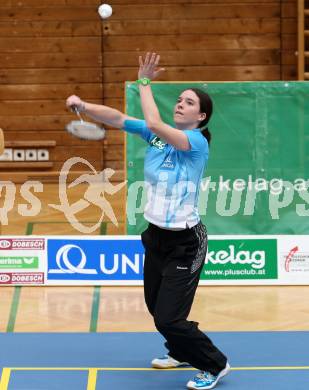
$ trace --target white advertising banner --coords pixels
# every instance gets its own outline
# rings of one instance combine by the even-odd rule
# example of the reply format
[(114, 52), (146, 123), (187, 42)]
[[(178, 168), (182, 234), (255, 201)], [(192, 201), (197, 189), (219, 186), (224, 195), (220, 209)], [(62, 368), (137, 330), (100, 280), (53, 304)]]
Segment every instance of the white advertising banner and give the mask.
[[(139, 236), (58, 236), (40, 237), (0, 237), (0, 285), (109, 285), (143, 285), (143, 276), (144, 249)], [(200, 285), (309, 285), (309, 236), (276, 236), (272, 235), (244, 236), (237, 235), (231, 236), (222, 235), (218, 236), (209, 236), (208, 251), (201, 274)]]
[(305, 284), (309, 285), (309, 236), (281, 236), (278, 247), (278, 277), (282, 284)]

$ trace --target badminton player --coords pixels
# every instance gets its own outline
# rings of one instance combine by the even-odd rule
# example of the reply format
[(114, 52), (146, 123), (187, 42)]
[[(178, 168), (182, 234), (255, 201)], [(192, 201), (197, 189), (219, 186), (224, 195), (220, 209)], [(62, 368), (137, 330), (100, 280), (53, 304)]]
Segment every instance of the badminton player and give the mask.
[(213, 389), (219, 380), (229, 372), (230, 368), (226, 357), (198, 327), (197, 322), (187, 320), (193, 301), (207, 252), (207, 228), (201, 223), (197, 208), (199, 187), (208, 159), (209, 145), (212, 138), (207, 126), (212, 113), (212, 102), (207, 93), (195, 88), (184, 90), (180, 95), (174, 108), (174, 127), (163, 122), (153, 96), (150, 82), (164, 70), (158, 67), (160, 58), (156, 53), (147, 53), (144, 59), (140, 56), (139, 63), (138, 81), (141, 104), (145, 120), (133, 118), (109, 107), (91, 104), (83, 101), (77, 96), (72, 96), (66, 101), (69, 107), (75, 106), (93, 119), (138, 135), (148, 143), (144, 166), (145, 181), (147, 186), (147, 202), (144, 212), (145, 219), (149, 222), (148, 228), (142, 233), (142, 241), (145, 248), (144, 281), (144, 294), (147, 307), (154, 319), (155, 326), (166, 340), (167, 354), (161, 358), (155, 358), (152, 362), (152, 367), (165, 369), (178, 367), (189, 364), (201, 371), (186, 384), (189, 389)]

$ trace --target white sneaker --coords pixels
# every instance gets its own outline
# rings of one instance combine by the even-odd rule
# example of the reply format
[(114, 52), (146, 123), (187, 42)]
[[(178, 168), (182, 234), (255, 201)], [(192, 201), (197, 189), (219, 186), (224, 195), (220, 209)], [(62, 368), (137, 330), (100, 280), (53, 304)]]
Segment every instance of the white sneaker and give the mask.
[(227, 363), (225, 368), (216, 376), (213, 375), (209, 372), (207, 372), (203, 371), (196, 375), (192, 380), (187, 383), (187, 388), (189, 389), (196, 390), (196, 389), (200, 390), (204, 390), (213, 389), (217, 384), (220, 379), (229, 373), (231, 369), (229, 363)]
[(151, 363), (151, 364), (153, 368), (162, 369), (167, 369), (180, 367), (189, 366), (189, 363), (184, 362), (180, 362), (174, 359), (170, 356), (169, 355), (165, 355), (165, 356), (158, 358), (153, 359)]

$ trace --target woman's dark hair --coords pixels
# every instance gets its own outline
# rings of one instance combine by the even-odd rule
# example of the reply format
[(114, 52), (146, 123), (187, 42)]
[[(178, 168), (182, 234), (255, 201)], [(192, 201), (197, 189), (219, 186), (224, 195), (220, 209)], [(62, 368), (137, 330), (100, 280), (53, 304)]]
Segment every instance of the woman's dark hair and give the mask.
[(208, 142), (208, 144), (210, 144), (212, 136), (207, 126), (207, 124), (209, 121), (211, 117), (213, 109), (213, 105), (212, 101), (210, 97), (207, 93), (202, 90), (198, 88), (189, 88), (189, 90), (191, 90), (198, 96), (200, 103), (200, 112), (206, 114), (206, 118), (202, 121), (200, 122), (198, 127), (202, 129), (202, 131), (201, 132)]

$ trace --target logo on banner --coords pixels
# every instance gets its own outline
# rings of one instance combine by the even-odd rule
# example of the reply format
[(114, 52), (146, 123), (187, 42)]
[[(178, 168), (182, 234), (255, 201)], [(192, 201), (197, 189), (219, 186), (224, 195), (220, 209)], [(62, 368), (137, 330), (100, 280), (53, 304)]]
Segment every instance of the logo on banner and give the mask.
[(45, 248), (45, 239), (0, 239), (0, 250), (44, 250)]
[(39, 258), (36, 256), (31, 256), (33, 257), (27, 256), (22, 257), (20, 256), (0, 256), (0, 269), (6, 268), (13, 269), (19, 268), (20, 269), (28, 268), (37, 269), (39, 266)]
[(144, 257), (144, 251), (140, 240), (125, 239), (117, 240), (100, 239), (96, 240), (68, 240), (48, 239), (48, 280), (142, 280), (142, 276)]
[(236, 239), (230, 239), (228, 240), (209, 240), (208, 251), (205, 261), (204, 269), (201, 278), (204, 279), (273, 279), (278, 277), (277, 256), (277, 240), (273, 239), (246, 239), (242, 240)]
[(282, 259), (284, 264), (284, 268), (286, 272), (291, 273), (300, 272), (309, 272), (309, 252), (301, 252), (299, 246), (296, 245), (289, 250), (289, 252), (283, 254), (283, 258)]
[(0, 273), (0, 283), (5, 284), (3, 283), (8, 283), (11, 279), (10, 275), (8, 274)]
[[(66, 273), (75, 274), (73, 273), (82, 274), (97, 274), (97, 271), (94, 269), (85, 269), (86, 263), (86, 257), (85, 253), (79, 246), (75, 245), (65, 245), (59, 249), (56, 255), (56, 259), (57, 269), (50, 269), (49, 273), (52, 274)], [(76, 249), (78, 253), (72, 254), (72, 249)], [(69, 254), (71, 251), (71, 261), (69, 258)], [(77, 261), (76, 266), (72, 263)]]
[(44, 284), (44, 274), (43, 272), (31, 273), (27, 273), (18, 272), (14, 273), (0, 273), (0, 284), (4, 284), (29, 285)]

